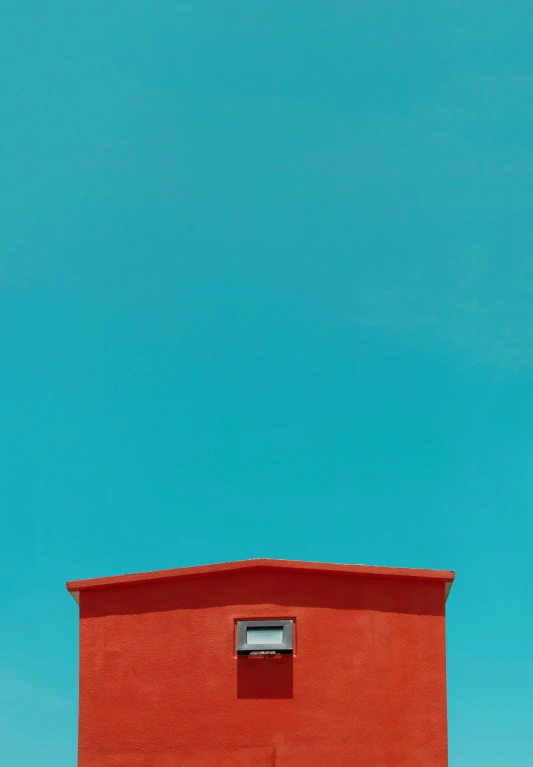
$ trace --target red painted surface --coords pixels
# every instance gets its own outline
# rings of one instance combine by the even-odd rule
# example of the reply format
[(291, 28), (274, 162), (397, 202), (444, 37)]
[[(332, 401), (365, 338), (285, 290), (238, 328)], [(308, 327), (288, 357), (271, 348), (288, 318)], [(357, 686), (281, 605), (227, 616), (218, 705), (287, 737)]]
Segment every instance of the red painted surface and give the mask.
[(150, 582), (161, 582), (194, 575), (211, 574), (221, 572), (256, 569), (297, 570), (304, 570), (310, 572), (334, 572), (413, 580), (434, 580), (451, 583), (454, 579), (454, 572), (423, 569), (382, 567), (354, 564), (342, 564), (270, 559), (254, 559), (246, 560), (143, 573), (139, 573), (67, 582), (67, 587), (70, 592), (129, 583)]
[[(80, 593), (80, 684), (79, 767), (370, 767), (447, 767), (445, 652), (445, 583), (453, 581), (453, 573), (365, 568), (364, 572), (349, 567), (255, 562), (168, 572), (173, 574), (69, 583), (69, 590)], [(235, 657), (235, 620), (266, 617), (295, 619), (295, 655), (270, 658)]]

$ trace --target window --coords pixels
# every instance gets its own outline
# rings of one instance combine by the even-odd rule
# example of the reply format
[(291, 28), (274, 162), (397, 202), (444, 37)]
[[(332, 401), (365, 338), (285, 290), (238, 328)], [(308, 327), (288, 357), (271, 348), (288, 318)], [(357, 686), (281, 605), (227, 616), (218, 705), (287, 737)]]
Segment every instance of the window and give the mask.
[(246, 632), (246, 640), (247, 644), (261, 645), (268, 644), (283, 644), (283, 627), (247, 627)]
[(237, 654), (264, 653), (293, 653), (293, 620), (248, 620), (237, 622)]

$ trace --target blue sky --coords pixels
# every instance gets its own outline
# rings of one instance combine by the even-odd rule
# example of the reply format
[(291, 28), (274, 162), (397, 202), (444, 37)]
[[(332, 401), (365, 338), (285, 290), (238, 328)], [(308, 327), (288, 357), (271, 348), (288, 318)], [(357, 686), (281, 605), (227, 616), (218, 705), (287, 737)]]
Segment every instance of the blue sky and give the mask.
[(6, 767), (70, 767), (75, 764), (77, 709), (77, 610), (63, 588), (68, 579), (260, 556), (457, 569), (458, 576), (448, 604), (450, 767), (529, 767), (532, 762), (532, 605), (533, 397), (533, 153), (533, 7), (527, 2), (454, 2), (236, 2), (148, 0), (78, 3), (61, 0), (4, 0), (1, 10), (0, 283), (0, 478), (2, 618), (0, 645), (0, 763)]

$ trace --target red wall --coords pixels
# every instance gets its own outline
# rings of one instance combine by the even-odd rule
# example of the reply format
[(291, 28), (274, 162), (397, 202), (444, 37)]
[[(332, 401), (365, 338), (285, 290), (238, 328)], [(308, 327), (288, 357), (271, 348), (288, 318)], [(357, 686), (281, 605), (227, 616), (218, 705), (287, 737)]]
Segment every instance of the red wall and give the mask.
[[(349, 767), (447, 767), (445, 661), (444, 584), (436, 582), (412, 581), (338, 574), (257, 569), (187, 577), (165, 583), (123, 585), (85, 591), (80, 595), (80, 690), (79, 767)], [(295, 618), (295, 655), (272, 658), (234, 657), (234, 620), (258, 617)]]

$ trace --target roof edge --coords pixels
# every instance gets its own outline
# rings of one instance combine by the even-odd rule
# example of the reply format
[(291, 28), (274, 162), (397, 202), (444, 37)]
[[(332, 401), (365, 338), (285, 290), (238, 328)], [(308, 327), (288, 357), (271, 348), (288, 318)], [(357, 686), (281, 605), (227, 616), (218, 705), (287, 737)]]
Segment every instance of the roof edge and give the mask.
[(447, 597), (456, 574), (452, 571), (440, 570), (385, 567), (364, 565), (342, 564), (260, 558), (188, 567), (174, 569), (71, 581), (67, 582), (66, 588), (79, 603), (79, 592), (91, 589), (131, 584), (164, 582), (186, 577), (252, 569), (300, 570), (310, 572), (322, 572), (341, 573), (366, 576), (425, 581), (436, 581), (446, 584), (445, 596)]

